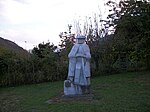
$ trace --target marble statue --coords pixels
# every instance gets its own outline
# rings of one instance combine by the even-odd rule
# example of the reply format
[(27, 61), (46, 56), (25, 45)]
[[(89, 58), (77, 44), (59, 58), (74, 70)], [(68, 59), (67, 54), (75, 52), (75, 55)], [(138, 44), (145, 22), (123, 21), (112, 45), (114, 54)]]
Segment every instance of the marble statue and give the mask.
[(90, 70), (90, 60), (91, 56), (89, 47), (85, 42), (85, 36), (77, 36), (76, 38), (76, 42), (74, 46), (72, 48), (68, 56), (69, 60), (68, 76), (67, 80), (64, 81), (64, 95), (71, 95), (84, 94), (88, 94), (90, 91), (90, 75), (91, 77)]

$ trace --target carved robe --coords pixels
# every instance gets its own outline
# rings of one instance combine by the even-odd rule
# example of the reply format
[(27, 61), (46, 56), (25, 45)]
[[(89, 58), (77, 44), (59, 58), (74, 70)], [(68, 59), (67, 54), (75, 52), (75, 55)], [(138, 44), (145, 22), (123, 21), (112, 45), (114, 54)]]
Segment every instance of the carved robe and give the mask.
[(68, 77), (72, 77), (73, 78), (72, 82), (77, 85), (85, 86), (86, 85), (90, 85), (90, 75), (91, 77), (90, 68), (90, 60), (91, 56), (89, 47), (88, 45), (84, 43), (85, 44), (75, 44), (71, 50), (68, 56), (69, 58), (69, 66)]

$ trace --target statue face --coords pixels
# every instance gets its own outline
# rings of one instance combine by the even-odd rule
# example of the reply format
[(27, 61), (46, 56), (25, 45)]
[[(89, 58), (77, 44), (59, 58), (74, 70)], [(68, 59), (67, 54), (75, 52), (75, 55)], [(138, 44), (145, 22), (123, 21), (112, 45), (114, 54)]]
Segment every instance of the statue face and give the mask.
[(76, 43), (81, 44), (82, 44), (86, 41), (85, 40), (84, 38), (80, 39), (82, 38), (78, 39), (76, 39)]

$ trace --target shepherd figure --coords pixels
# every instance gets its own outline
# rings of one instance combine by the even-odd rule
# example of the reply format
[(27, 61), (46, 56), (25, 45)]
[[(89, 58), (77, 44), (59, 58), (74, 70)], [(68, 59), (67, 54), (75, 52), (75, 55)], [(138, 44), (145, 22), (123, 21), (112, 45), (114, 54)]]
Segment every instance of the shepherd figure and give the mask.
[(91, 75), (90, 70), (90, 60), (91, 56), (89, 47), (85, 42), (85, 38), (87, 37), (83, 36), (77, 36), (76, 39), (76, 43), (72, 48), (68, 56), (69, 60), (69, 64), (68, 77), (66, 81), (64, 82), (66, 83), (70, 83), (70, 89), (65, 89), (64, 93), (67, 95), (72, 94), (86, 94), (90, 92), (90, 79)]

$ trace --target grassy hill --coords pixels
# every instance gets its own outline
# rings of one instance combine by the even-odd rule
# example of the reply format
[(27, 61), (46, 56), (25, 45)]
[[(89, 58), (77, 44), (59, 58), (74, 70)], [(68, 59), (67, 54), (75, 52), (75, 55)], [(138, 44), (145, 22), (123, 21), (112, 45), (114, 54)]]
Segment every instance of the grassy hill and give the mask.
[(19, 46), (15, 43), (9, 40), (5, 39), (1, 37), (0, 38), (0, 56), (4, 54), (5, 53), (11, 53), (9, 52), (14, 53), (18, 56), (24, 57), (29, 56), (29, 53), (21, 47)]
[(61, 81), (59, 82), (47, 83), (28, 85), (16, 87), (2, 88), (0, 88), (0, 111), (3, 112), (150, 112), (150, 73), (121, 73), (123, 74), (119, 74), (108, 76), (96, 77), (92, 79), (92, 85), (91, 87), (93, 96), (95, 97), (93, 99), (88, 101), (88, 100), (85, 101), (81, 100), (63, 101), (53, 102), (49, 104), (47, 101), (56, 97), (57, 96), (61, 95), (63, 91), (63, 82)]

